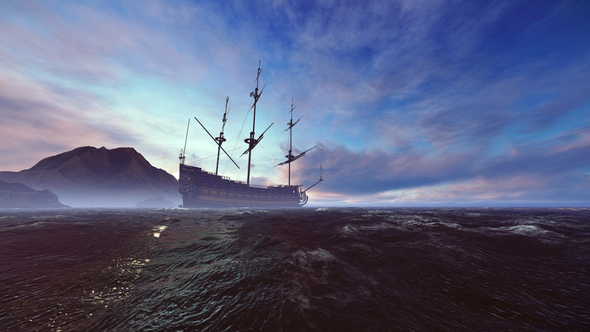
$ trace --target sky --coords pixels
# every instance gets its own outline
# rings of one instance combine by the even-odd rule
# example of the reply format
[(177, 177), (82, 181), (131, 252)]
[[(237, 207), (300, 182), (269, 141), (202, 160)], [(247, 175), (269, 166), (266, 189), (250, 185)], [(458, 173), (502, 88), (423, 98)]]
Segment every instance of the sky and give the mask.
[(245, 182), (248, 156), (240, 157), (252, 127), (252, 98), (259, 61), (261, 66), (260, 88), (264, 87), (256, 112), (256, 137), (274, 122), (253, 154), (252, 184), (286, 184), (287, 166), (273, 167), (284, 160), (288, 150), (288, 134), (285, 130), (292, 101), (295, 107), (294, 120), (301, 119), (293, 131), (295, 154), (317, 146), (292, 165), (292, 182), (307, 188), (319, 180), (321, 165), (324, 181), (309, 191), (310, 204), (376, 206), (590, 206), (590, 1), (475, 1), (471, 0), (309, 1), (268, 0), (254, 1), (184, 1), (135, 0), (119, 1), (51, 1), (4, 0), (0, 2), (0, 171), (18, 171), (30, 168), (41, 159), (82, 146), (133, 147), (153, 165), (178, 177), (178, 157), (190, 122), (186, 150), (186, 162), (214, 172), (217, 146), (193, 118), (197, 117), (215, 137), (220, 132), (226, 96), (230, 96), (224, 146), (241, 168), (237, 168), (222, 156), (219, 173)]

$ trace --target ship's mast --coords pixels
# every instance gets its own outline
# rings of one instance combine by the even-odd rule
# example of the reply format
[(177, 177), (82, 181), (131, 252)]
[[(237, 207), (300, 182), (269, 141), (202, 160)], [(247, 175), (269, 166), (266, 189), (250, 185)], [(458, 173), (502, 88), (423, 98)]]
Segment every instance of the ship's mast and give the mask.
[(256, 112), (257, 102), (261, 95), (264, 90), (265, 85), (259, 92), (259, 79), (261, 71), (260, 65), (261, 63), (259, 59), (259, 67), (257, 72), (256, 85), (255, 91), (250, 94), (251, 97), (254, 97), (254, 101), (252, 107), (254, 111), (253, 114), (253, 128), (249, 138), (245, 139), (244, 142), (248, 144), (248, 149), (240, 156), (242, 156), (248, 153), (248, 164), (247, 181), (247, 185), (250, 185), (250, 180), (251, 160), (252, 151), (258, 144), (263, 138), (265, 133), (267, 132), (274, 123), (271, 123), (257, 139), (255, 137), (255, 126)]
[(227, 106), (228, 106), (229, 96), (227, 96), (226, 99), (225, 110), (222, 121), (223, 122), (222, 127), (220, 134), (220, 136), (215, 138), (215, 140), (218, 144), (218, 152), (217, 157), (216, 170), (215, 174), (218, 175), (219, 158), (220, 158), (221, 147), (222, 143), (226, 141), (224, 137), (224, 129), (227, 119), (227, 115), (228, 111)]
[[(293, 159), (292, 150), (292, 129), (294, 125), (293, 122), (293, 111), (295, 107), (293, 105), (293, 100), (292, 98), (292, 103), (290, 113), (291, 114), (290, 121), (288, 124), (289, 125), (290, 137), (289, 143), (290, 145), (289, 149), (289, 153), (286, 157), (290, 160)], [(289, 163), (288, 174), (288, 184), (290, 187), (290, 184), (291, 163)]]
[(308, 188), (303, 191), (304, 192), (306, 192), (312, 188), (316, 185), (323, 181), (322, 172), (322, 166), (320, 166), (320, 176), (319, 181), (318, 181)]
[(303, 152), (296, 156), (292, 155), (292, 128), (302, 119), (300, 118), (293, 123), (293, 112), (295, 108), (293, 105), (293, 99), (290, 111), (291, 115), (289, 124), (287, 122), (288, 128), (284, 131), (289, 130), (290, 135), (289, 142), (289, 154), (285, 156), (287, 160), (274, 166), (281, 166), (287, 164), (289, 165), (288, 176), (288, 185), (290, 186), (291, 163), (296, 160), (302, 157), (309, 151), (317, 147), (315, 146)]
[(253, 128), (249, 138), (243, 141), (249, 145), (248, 150), (245, 152), (248, 152), (248, 163), (247, 182), (248, 186), (250, 182), (251, 158), (253, 149), (258, 143), (262, 138), (262, 134), (259, 139), (255, 139), (255, 128), (256, 110), (257, 102), (263, 91), (258, 92), (259, 90), (259, 78), (261, 71), (261, 60), (259, 60), (259, 65), (257, 73), (256, 84), (255, 91), (250, 94), (251, 97), (254, 97), (253, 107)]
[[(215, 175), (218, 175), (218, 171), (220, 151), (223, 151), (227, 156), (234, 164), (238, 169), (240, 168), (237, 164), (225, 150), (222, 146), (222, 143), (226, 141), (224, 137), (224, 130), (225, 124), (227, 120), (227, 112), (228, 114), (227, 107), (229, 97), (226, 97), (226, 107), (223, 119), (223, 123), (221, 133), (220, 131), (220, 136), (216, 138), (214, 138), (211, 134), (201, 122), (195, 117), (194, 118), (211, 138), (211, 139), (215, 141), (218, 146), (218, 151), (217, 160), (216, 171)], [(188, 126), (187, 128), (187, 136), (188, 134)]]
[(186, 147), (188, 136), (189, 129), (190, 123), (190, 117), (188, 120), (187, 126), (187, 130), (185, 138), (184, 148), (181, 150), (179, 158), (181, 164), (184, 164), (185, 162), (186, 156), (185, 158), (186, 152)]

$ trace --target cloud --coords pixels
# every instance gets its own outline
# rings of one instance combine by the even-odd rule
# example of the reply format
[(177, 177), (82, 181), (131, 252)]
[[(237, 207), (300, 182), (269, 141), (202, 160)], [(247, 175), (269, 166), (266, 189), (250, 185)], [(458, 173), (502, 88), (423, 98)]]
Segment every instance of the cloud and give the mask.
[[(317, 177), (317, 165), (321, 162), (325, 169), (324, 177), (326, 181), (321, 184), (319, 190), (324, 193), (334, 193), (354, 197), (364, 196), (369, 201), (390, 192), (414, 192), (414, 198), (440, 200), (443, 195), (449, 201), (461, 197), (479, 197), (491, 199), (506, 199), (517, 196), (523, 199), (548, 199), (551, 190), (568, 193), (553, 199), (560, 200), (580, 200), (587, 199), (590, 186), (590, 179), (587, 175), (590, 165), (590, 146), (587, 135), (580, 133), (577, 142), (554, 146), (550, 150), (543, 146), (523, 146), (518, 148), (519, 153), (496, 157), (487, 157), (470, 154), (441, 154), (429, 157), (417, 154), (389, 154), (378, 151), (353, 152), (342, 146), (330, 149), (320, 145), (319, 152), (297, 162), (294, 173), (298, 181), (312, 184)], [(436, 193), (439, 197), (431, 193), (427, 195), (417, 195), (426, 188), (438, 188)]]
[(577, 173), (566, 173), (557, 177), (549, 178), (542, 176), (522, 174), (508, 177), (501, 180), (478, 177), (449, 184), (434, 185), (407, 189), (396, 190), (374, 195), (370, 199), (363, 202), (372, 201), (383, 204), (406, 205), (434, 205), (495, 206), (501, 205), (533, 206), (537, 205), (554, 206), (586, 206), (589, 198), (590, 182), (590, 175)]
[(0, 165), (0, 169), (15, 171), (30, 167), (43, 158), (81, 145), (114, 146), (121, 142), (134, 142), (132, 135), (125, 127), (115, 121), (108, 126), (101, 126), (87, 121), (85, 113), (95, 110), (96, 105), (88, 104), (82, 107), (84, 101), (88, 102), (92, 96), (85, 96), (83, 92), (72, 90), (53, 91), (26, 81), (17, 77), (0, 74), (0, 111), (2, 118), (0, 125), (0, 139), (3, 143), (0, 147), (2, 157)]
[[(18, 170), (29, 166), (43, 157), (65, 151), (80, 145), (133, 146), (150, 157), (160, 157), (166, 151), (174, 151), (168, 161), (175, 162), (178, 148), (171, 149), (168, 140), (182, 134), (186, 118), (180, 111), (174, 115), (180, 119), (177, 128), (171, 128), (169, 119), (162, 120), (166, 115), (161, 109), (187, 108), (176, 97), (187, 86), (201, 85), (208, 87), (219, 69), (215, 61), (223, 61), (227, 66), (228, 55), (233, 54), (230, 49), (210, 48), (214, 53), (197, 49), (202, 44), (209, 45), (209, 38), (215, 38), (216, 26), (209, 26), (203, 18), (209, 15), (187, 1), (169, 5), (163, 1), (124, 3), (119, 9), (116, 3), (34, 2), (16, 2), (7, 4), (9, 15), (0, 24), (1, 65), (3, 69), (1, 105), (4, 131), (2, 149), (6, 157), (2, 166), (4, 170)], [(145, 105), (145, 101), (155, 95), (154, 91), (140, 90), (149, 85), (151, 89), (162, 87), (160, 104)], [(26, 157), (14, 158), (22, 150), (30, 150)], [(190, 28), (197, 32), (188, 34), (177, 32)], [(159, 136), (165, 140), (152, 141)]]

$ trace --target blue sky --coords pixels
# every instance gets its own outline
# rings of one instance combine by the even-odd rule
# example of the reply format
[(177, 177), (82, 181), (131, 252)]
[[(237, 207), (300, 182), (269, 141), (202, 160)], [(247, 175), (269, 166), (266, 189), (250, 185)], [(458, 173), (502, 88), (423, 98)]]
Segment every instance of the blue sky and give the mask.
[[(16, 171), (29, 168), (42, 158), (85, 145), (112, 148), (131, 145), (157, 167), (176, 174), (188, 119), (197, 116), (213, 134), (219, 132), (226, 96), (230, 96), (226, 149), (236, 158), (241, 171), (222, 159), (220, 170), (234, 179), (245, 180), (246, 157), (239, 158), (251, 127), (250, 105), (258, 61), (262, 60), (262, 85), (266, 84), (257, 113), (257, 133), (275, 122), (254, 154), (253, 184), (286, 183), (286, 168), (272, 167), (283, 160), (288, 141), (285, 130), (292, 97), (296, 106), (295, 118), (304, 117), (295, 128), (295, 146), (299, 152), (317, 144), (318, 148), (293, 164), (293, 181), (306, 187), (318, 180), (320, 164), (324, 167), (324, 182), (310, 191), (311, 201), (318, 204), (391, 205), (527, 205), (590, 206), (590, 19), (590, 2), (582, 1), (242, 1), (1, 1), (0, 12), (0, 170)], [(194, 120), (189, 131), (187, 161), (214, 171), (216, 147)]]

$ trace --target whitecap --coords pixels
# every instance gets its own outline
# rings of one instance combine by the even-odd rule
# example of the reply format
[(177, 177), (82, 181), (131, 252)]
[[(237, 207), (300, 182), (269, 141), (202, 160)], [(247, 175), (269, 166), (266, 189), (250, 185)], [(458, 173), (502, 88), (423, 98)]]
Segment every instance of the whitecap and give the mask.
[(334, 211), (334, 209), (328, 208), (318, 208), (314, 210), (317, 212), (329, 212)]
[(551, 232), (534, 225), (518, 225), (514, 226), (508, 227), (506, 229), (508, 232), (522, 235), (531, 236), (543, 235), (547, 234)]
[(377, 231), (379, 231), (394, 228), (396, 227), (392, 225), (384, 222), (381, 222), (381, 223), (363, 226), (360, 226), (356, 227), (360, 230)]
[(235, 215), (251, 215), (255, 213), (249, 210), (243, 210), (241, 211), (236, 211), (230, 214)]
[(345, 225), (342, 229), (343, 234), (352, 235), (357, 233), (356, 229), (357, 228), (351, 225)]
[(299, 250), (292, 254), (292, 258), (298, 266), (306, 268), (310, 268), (311, 264), (318, 263), (326, 263), (335, 260), (333, 254), (328, 251), (321, 248), (311, 251), (307, 251)]
[(321, 248), (319, 248), (313, 251), (309, 252), (308, 253), (308, 257), (310, 257), (312, 261), (325, 261), (325, 262), (334, 260), (335, 258), (332, 253), (328, 251)]

